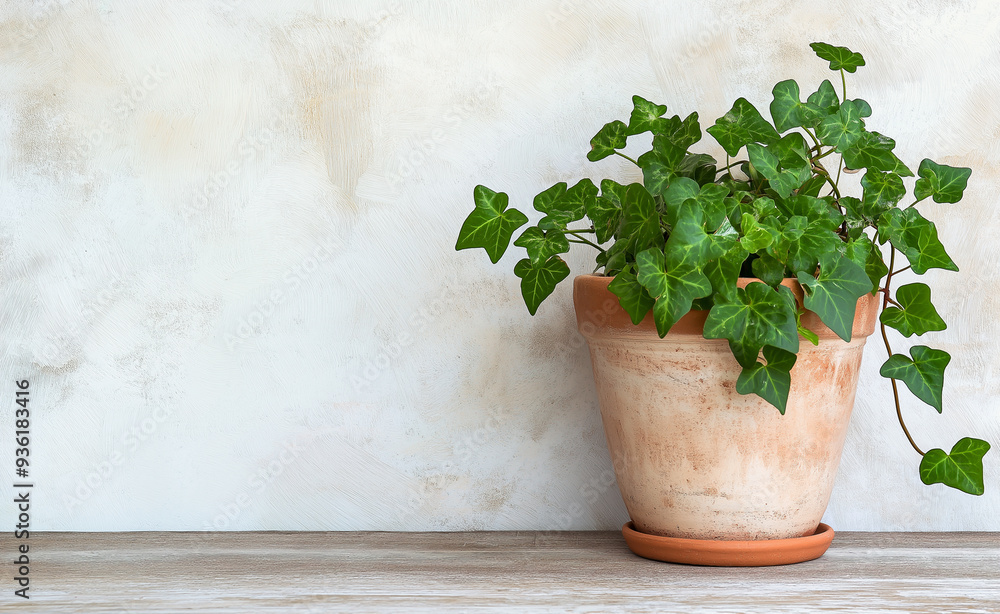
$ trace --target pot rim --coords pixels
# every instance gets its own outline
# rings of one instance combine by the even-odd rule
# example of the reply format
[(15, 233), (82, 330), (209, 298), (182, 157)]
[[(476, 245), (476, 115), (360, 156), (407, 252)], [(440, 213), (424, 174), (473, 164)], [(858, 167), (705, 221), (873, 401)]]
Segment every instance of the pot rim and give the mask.
[[(587, 338), (612, 333), (616, 335), (652, 337), (659, 339), (651, 311), (638, 325), (632, 323), (631, 318), (620, 305), (616, 296), (607, 287), (615, 277), (595, 274), (584, 274), (574, 277), (573, 296), (579, 331)], [(858, 300), (852, 331), (852, 338), (866, 338), (873, 334), (878, 320), (879, 296), (868, 293)], [(800, 308), (805, 309), (800, 321), (803, 326), (817, 334), (821, 340), (830, 339), (841, 340), (838, 335), (823, 323), (816, 313), (804, 308), (804, 291), (796, 278), (784, 278), (782, 284), (791, 290)], [(701, 337), (709, 311), (692, 309), (678, 320), (670, 330), (667, 336), (694, 335)], [(737, 283), (740, 288), (755, 282), (765, 283), (755, 277), (739, 277)]]

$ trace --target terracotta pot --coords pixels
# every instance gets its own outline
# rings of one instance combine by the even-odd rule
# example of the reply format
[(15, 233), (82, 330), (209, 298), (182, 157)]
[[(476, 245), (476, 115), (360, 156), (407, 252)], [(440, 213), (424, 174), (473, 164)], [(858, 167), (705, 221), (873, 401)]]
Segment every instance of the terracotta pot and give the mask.
[[(692, 311), (682, 318), (663, 340), (657, 336), (651, 313), (636, 327), (607, 288), (611, 277), (587, 275), (574, 279), (574, 296), (579, 330), (588, 341), (606, 436), (620, 489), (636, 531), (657, 536), (704, 540), (774, 540), (814, 535), (828, 503), (854, 402), (863, 347), (877, 321), (877, 298), (867, 294), (859, 300), (851, 342), (843, 342), (811, 312), (803, 316), (802, 323), (821, 337), (818, 347), (802, 339), (795, 367), (785, 416), (758, 396), (737, 394), (735, 386), (740, 369), (725, 340), (705, 340), (701, 334), (708, 311)], [(784, 280), (801, 302), (802, 290), (794, 279)], [(759, 280), (740, 279), (740, 287)]]

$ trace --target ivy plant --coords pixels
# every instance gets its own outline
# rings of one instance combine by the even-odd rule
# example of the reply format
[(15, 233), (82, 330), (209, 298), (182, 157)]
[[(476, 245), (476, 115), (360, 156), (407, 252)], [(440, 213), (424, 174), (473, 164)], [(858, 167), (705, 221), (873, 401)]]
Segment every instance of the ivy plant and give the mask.
[[(957, 203), (962, 197), (972, 170), (923, 159), (917, 168), (911, 202), (902, 206), (911, 169), (894, 154), (894, 140), (865, 126), (873, 110), (863, 98), (848, 99), (846, 76), (865, 64), (862, 54), (825, 43), (812, 43), (812, 50), (840, 76), (841, 92), (827, 79), (804, 98), (797, 81), (784, 80), (773, 87), (769, 122), (750, 101), (741, 98), (706, 130), (727, 153), (724, 166), (709, 154), (690, 151), (703, 137), (698, 114), (667, 116), (667, 107), (634, 95), (630, 120), (609, 122), (591, 139), (590, 162), (616, 155), (641, 168), (642, 183), (621, 184), (612, 179), (559, 182), (534, 197), (534, 208), (542, 217), (513, 241), (527, 253), (513, 268), (531, 315), (571, 271), (561, 256), (574, 242), (597, 248), (596, 271), (613, 278), (609, 288), (636, 325), (650, 313), (661, 338), (691, 309), (708, 310), (703, 337), (726, 340), (742, 370), (736, 385), (739, 394), (757, 394), (784, 414), (790, 387), (790, 373), (802, 342), (818, 344), (818, 335), (801, 325), (801, 315), (810, 309), (843, 340), (850, 341), (857, 302), (865, 293), (882, 294), (881, 333), (889, 357), (879, 372), (891, 382), (899, 424), (921, 460), (918, 473), (925, 484), (941, 483), (974, 495), (984, 493), (983, 458), (991, 446), (983, 440), (963, 437), (950, 451), (919, 449), (901, 418), (899, 381), (918, 399), (941, 413), (943, 382), (950, 355), (942, 350), (915, 344), (907, 354), (892, 352), (887, 327), (907, 338), (945, 329), (946, 325), (931, 302), (931, 288), (918, 281), (895, 287), (901, 273), (921, 275), (931, 269), (959, 270), (939, 240), (936, 226), (915, 206), (928, 198), (937, 203)], [(481, 185), (474, 189), (475, 208), (462, 225), (456, 249), (484, 248), (494, 264), (503, 256), (515, 232), (530, 221), (525, 214), (508, 206), (508, 196)], [(860, 196), (843, 195), (840, 186), (842, 172), (863, 172)], [(651, 134), (651, 149), (634, 159), (623, 152), (632, 136)], [(805, 292), (801, 307), (783, 280), (794, 277)], [(739, 277), (756, 278), (744, 287), (736, 285)]]

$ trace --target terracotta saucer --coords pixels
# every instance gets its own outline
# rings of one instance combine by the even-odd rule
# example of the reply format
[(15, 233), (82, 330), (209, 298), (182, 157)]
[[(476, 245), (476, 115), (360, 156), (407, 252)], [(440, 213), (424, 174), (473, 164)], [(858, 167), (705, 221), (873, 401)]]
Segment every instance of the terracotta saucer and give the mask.
[(704, 540), (666, 537), (642, 533), (635, 530), (633, 523), (629, 521), (622, 527), (622, 533), (630, 550), (641, 557), (666, 562), (711, 566), (764, 566), (792, 564), (816, 559), (825, 553), (833, 540), (834, 532), (828, 525), (820, 523), (815, 534), (797, 538), (751, 541)]

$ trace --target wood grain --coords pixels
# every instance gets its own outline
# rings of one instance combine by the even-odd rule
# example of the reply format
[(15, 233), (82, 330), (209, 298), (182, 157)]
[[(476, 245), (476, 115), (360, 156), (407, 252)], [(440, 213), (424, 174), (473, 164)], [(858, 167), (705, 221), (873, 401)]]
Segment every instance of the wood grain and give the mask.
[[(31, 600), (13, 598), (12, 587), (1, 600), (0, 611), (156, 613), (181, 612), (616, 612), (813, 612), (820, 611), (1000, 613), (1000, 533), (840, 533), (822, 559), (792, 566), (754, 569), (705, 568), (659, 563), (631, 555), (618, 532), (332, 533), (283, 532), (229, 533), (45, 533), (31, 535)], [(0, 541), (4, 553), (14, 552), (14, 540), (7, 534)]]

